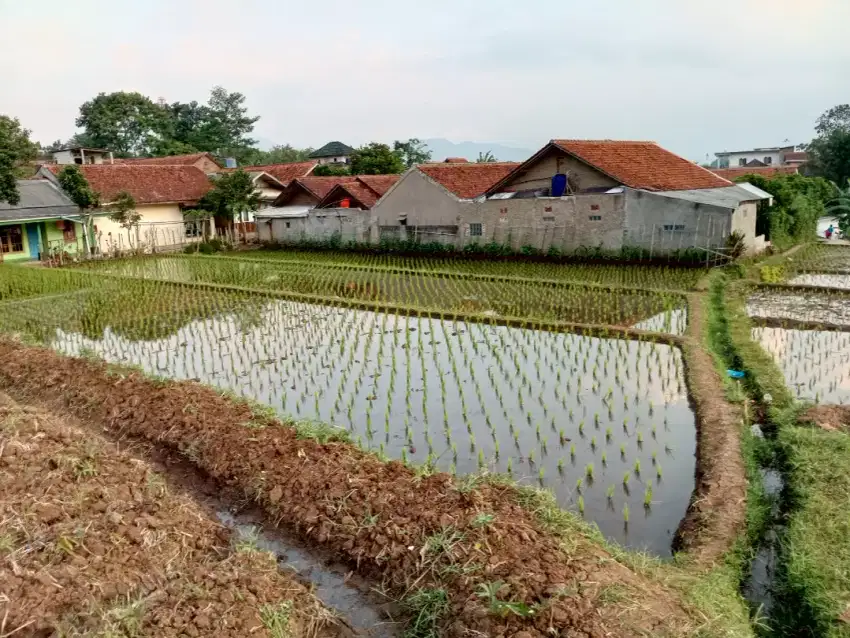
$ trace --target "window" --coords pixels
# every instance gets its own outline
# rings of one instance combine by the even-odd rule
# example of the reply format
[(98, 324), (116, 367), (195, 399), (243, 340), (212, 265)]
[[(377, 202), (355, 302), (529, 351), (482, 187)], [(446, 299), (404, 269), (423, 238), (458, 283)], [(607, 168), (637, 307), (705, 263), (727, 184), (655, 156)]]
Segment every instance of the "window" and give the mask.
[(589, 208), (593, 211), (598, 211), (600, 207), (598, 204), (592, 204)]
[(685, 225), (683, 224), (665, 224), (663, 227), (665, 231), (684, 231), (685, 229)]
[(469, 223), (469, 235), (472, 236), (479, 236), (479, 237), (483, 235), (483, 225), (480, 223)]
[(769, 165), (773, 164), (772, 163), (772, 157), (770, 156), (765, 156), (763, 160), (764, 164)]
[(10, 226), (0, 226), (0, 243), (3, 253), (23, 252), (23, 234), (21, 225), (12, 225)]
[(63, 232), (63, 239), (65, 243), (72, 243), (76, 242), (76, 235), (75, 224), (69, 221), (65, 221)]
[(288, 229), (292, 228), (291, 227), (291, 222), (287, 221), (286, 223), (285, 221), (285, 227)]
[(738, 161), (738, 166), (742, 167), (747, 165), (747, 159), (745, 158), (739, 158)]
[(203, 226), (204, 220), (194, 218), (186, 218), (184, 215), (185, 237), (200, 237), (203, 233)]
[(601, 221), (602, 217), (601, 215), (590, 215), (589, 218), (590, 221)]

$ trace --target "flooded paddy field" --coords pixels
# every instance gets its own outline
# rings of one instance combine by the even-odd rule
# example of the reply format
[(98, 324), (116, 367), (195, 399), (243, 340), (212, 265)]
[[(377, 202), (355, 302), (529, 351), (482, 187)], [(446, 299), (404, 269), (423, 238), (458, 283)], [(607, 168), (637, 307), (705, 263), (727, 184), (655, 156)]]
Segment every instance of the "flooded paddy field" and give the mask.
[[(136, 290), (84, 291), (57, 299), (12, 301), (0, 322), (5, 330), (39, 331), (43, 340), (66, 354), (99, 357), (114, 363), (139, 365), (149, 373), (170, 378), (197, 380), (267, 405), (283, 416), (344, 426), (361, 445), (389, 456), (463, 475), (480, 471), (509, 473), (521, 483), (551, 487), (561, 505), (582, 513), (611, 539), (666, 556), (695, 484), (695, 418), (688, 401), (679, 349), (668, 345), (366, 311), (197, 290), (138, 280)], [(135, 310), (114, 314), (103, 295)], [(153, 304), (148, 287), (158, 290)]]

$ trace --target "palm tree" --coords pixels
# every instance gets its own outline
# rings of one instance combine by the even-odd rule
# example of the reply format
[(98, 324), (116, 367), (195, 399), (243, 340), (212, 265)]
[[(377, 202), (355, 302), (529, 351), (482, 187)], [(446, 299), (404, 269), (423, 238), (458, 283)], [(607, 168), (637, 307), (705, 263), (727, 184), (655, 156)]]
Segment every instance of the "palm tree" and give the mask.
[(477, 160), (475, 161), (478, 163), (492, 163), (498, 161), (491, 151), (487, 150), (489, 151), (484, 152), (480, 152)]
[(839, 227), (846, 238), (850, 232), (850, 179), (848, 179), (847, 186), (844, 190), (836, 184), (837, 196), (827, 202), (825, 212), (836, 217), (839, 222)]

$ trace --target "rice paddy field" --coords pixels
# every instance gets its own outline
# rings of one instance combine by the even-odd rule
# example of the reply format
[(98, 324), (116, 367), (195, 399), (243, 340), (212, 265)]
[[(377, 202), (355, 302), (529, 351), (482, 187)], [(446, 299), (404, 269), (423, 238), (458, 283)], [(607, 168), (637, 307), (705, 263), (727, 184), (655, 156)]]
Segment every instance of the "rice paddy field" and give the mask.
[[(262, 262), (229, 258), (160, 257), (98, 263), (79, 270), (0, 268), (0, 332), (28, 334), (64, 353), (139, 366), (154, 376), (199, 381), (270, 407), (282, 416), (343, 426), (362, 447), (418, 465), (466, 475), (481, 471), (510, 474), (517, 482), (551, 488), (559, 503), (597, 524), (608, 539), (666, 557), (694, 487), (696, 426), (685, 383), (681, 351), (663, 337), (685, 331), (685, 297), (664, 288), (692, 283), (693, 272), (649, 267), (572, 266), (544, 283), (528, 278), (529, 270), (495, 262), (503, 282), (427, 272), (426, 264), (404, 262), (410, 273), (362, 269), (358, 261), (345, 268), (299, 259)], [(636, 326), (659, 335), (658, 339), (631, 340), (604, 336), (605, 326)], [(545, 330), (547, 320), (596, 324), (600, 330), (575, 332)], [(643, 284), (640, 290), (610, 286), (626, 280)], [(405, 306), (406, 313), (387, 312), (387, 303)], [(504, 325), (504, 316), (523, 319)]]

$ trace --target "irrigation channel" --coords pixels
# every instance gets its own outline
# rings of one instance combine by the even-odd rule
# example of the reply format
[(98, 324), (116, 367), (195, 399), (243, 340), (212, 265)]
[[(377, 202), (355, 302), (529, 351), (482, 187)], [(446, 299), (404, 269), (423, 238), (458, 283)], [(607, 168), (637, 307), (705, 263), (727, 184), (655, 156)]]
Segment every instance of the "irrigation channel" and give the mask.
[[(694, 413), (689, 405), (680, 350), (670, 345), (375, 312), (289, 301), (262, 299), (239, 310), (223, 312), (211, 317), (189, 319), (160, 338), (143, 338), (109, 326), (84, 334), (70, 322), (58, 321), (44, 338), (52, 347), (71, 355), (95, 355), (113, 363), (140, 365), (151, 374), (180, 379), (194, 379), (263, 403), (285, 416), (346, 426), (359, 444), (392, 457), (463, 474), (480, 471), (507, 472), (520, 482), (551, 487), (561, 505), (583, 513), (610, 539), (663, 556), (671, 556), (671, 543), (694, 489), (696, 433)], [(37, 299), (7, 302), (23, 315), (44, 311)], [(65, 299), (66, 309), (85, 304), (87, 291)]]

